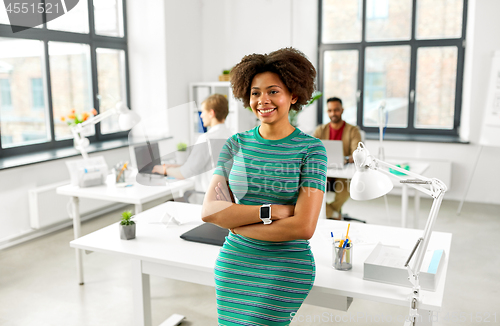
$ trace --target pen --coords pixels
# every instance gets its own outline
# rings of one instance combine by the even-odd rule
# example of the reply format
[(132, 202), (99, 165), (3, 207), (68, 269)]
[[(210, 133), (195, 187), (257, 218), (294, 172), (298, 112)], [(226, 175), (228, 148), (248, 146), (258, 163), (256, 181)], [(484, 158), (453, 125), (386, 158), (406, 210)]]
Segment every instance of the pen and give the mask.
[(344, 243), (342, 248), (342, 252), (340, 262), (342, 264), (343, 259), (345, 252), (345, 248), (346, 248), (349, 241), (350, 240), (346, 238), (345, 242)]
[(348, 240), (349, 242), (348, 235), (350, 228), (350, 224), (349, 222), (346, 235), (345, 240), (343, 244), (340, 245), (342, 245), (342, 249), (339, 251), (341, 251), (340, 256), (340, 263), (342, 263), (344, 254), (345, 252), (345, 250)]
[(121, 176), (123, 172), (127, 167), (128, 162), (124, 163), (124, 164), (121, 170), (116, 179), (116, 182), (118, 182), (118, 181)]
[(341, 240), (339, 244), (339, 248), (343, 248), (344, 244), (345, 241), (347, 240), (350, 226), (350, 222), (348, 225), (346, 237)]

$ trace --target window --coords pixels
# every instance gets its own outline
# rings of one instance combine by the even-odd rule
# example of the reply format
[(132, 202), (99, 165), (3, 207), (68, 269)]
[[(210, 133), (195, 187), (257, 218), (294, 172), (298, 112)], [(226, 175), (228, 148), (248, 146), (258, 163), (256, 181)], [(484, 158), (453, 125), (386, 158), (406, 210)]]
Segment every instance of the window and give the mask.
[[(2, 143), (2, 150), (8, 148), (24, 146), (36, 143), (50, 142), (50, 131), (44, 97), (43, 80), (43, 41), (5, 38), (0, 38), (0, 64), (3, 68), (0, 73), (0, 79), (8, 81), (9, 100), (11, 107), (5, 111), (3, 105), (0, 117), (0, 131), (3, 139), (9, 139), (8, 143)], [(28, 131), (36, 132), (39, 137), (31, 137), (27, 138), (22, 135)], [(2, 96), (4, 93), (4, 85), (2, 85)]]
[(366, 72), (365, 75), (365, 99), (368, 102), (376, 102), (382, 100), (386, 98), (386, 72)]
[[(94, 108), (100, 113), (114, 107), (117, 102), (129, 103), (128, 59), (125, 17), (125, 0), (82, 0), (78, 1), (65, 1), (64, 14), (52, 19), (48, 14), (46, 18), (47, 22), (21, 32), (13, 33), (5, 11), (0, 11), (0, 157), (4, 157), (27, 153), (71, 146), (73, 143), (70, 128), (62, 118), (71, 114), (74, 109), (77, 115), (90, 111)], [(126, 137), (128, 131), (121, 131), (118, 127), (117, 120), (112, 117), (96, 125), (89, 137), (92, 142)]]
[(370, 132), (378, 132), (379, 118), (378, 109), (383, 101), (387, 112), (386, 133), (441, 135), (457, 136), (460, 123), (461, 99), (460, 92), (462, 88), (467, 0), (320, 0), (320, 16), (319, 87), (325, 96), (318, 109), (318, 124), (330, 121), (324, 111), (327, 97), (336, 96), (344, 101), (344, 120)]
[(97, 34), (101, 35), (123, 37), (123, 6), (122, 0), (98, 0), (94, 4), (95, 30)]
[[(56, 140), (60, 140), (72, 138), (72, 134), (66, 123), (60, 119), (70, 114), (73, 109), (76, 112), (88, 112), (94, 107), (92, 86), (91, 59), (91, 50), (89, 45), (85, 44), (81, 44), (60, 42), (49, 42), (48, 46), (50, 62), (51, 87), (53, 119)], [(95, 129), (91, 127), (93, 136), (95, 133)]]
[(10, 80), (6, 78), (2, 78), (4, 79), (0, 79), (0, 100), (1, 110), (10, 110), (12, 107), (12, 102), (11, 91)]
[(44, 94), (43, 83), (42, 78), (32, 78), (31, 81), (32, 103), (32, 108), (36, 110), (45, 108), (44, 107)]
[(377, 19), (385, 19), (388, 17), (389, 1), (390, 0), (367, 0), (367, 11), (366, 9), (367, 14), (366, 15), (368, 20)]
[(71, 32), (80, 33), (89, 33), (88, 5), (87, 0), (79, 0), (74, 7), (69, 8), (68, 5), (73, 6), (76, 2), (65, 2), (67, 12), (63, 15), (57, 18), (47, 22), (47, 28), (51, 30), (55, 30)]
[[(112, 108), (118, 99), (123, 99), (125, 92), (125, 56), (123, 50), (118, 50), (98, 48), (97, 51), (97, 73), (100, 98), (101, 104), (103, 108), (103, 113), (107, 109)], [(118, 116), (114, 116), (101, 122), (101, 130), (103, 134), (111, 133), (119, 130), (118, 121)], [(126, 104), (126, 101), (122, 101)]]

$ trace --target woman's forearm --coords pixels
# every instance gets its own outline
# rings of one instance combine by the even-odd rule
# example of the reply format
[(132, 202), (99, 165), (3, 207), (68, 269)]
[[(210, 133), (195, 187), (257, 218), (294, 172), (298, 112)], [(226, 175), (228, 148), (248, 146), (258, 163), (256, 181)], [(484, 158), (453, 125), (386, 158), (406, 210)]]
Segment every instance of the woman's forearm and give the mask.
[(242, 205), (224, 201), (214, 201), (203, 205), (202, 216), (203, 221), (215, 224), (221, 227), (230, 229), (236, 227), (260, 222), (259, 213), (259, 206)]
[[(235, 204), (230, 202), (222, 201), (211, 201), (207, 203), (204, 203), (202, 211), (202, 221), (212, 223), (224, 228), (232, 229), (236, 227), (244, 226), (258, 223), (262, 224), (260, 217), (260, 206)], [(276, 221), (287, 218), (293, 215), (294, 211), (294, 205), (271, 205), (271, 220)]]
[(247, 237), (259, 240), (272, 241), (288, 241), (302, 239), (307, 240), (311, 238), (314, 233), (318, 219), (311, 219), (298, 216), (292, 216), (286, 219), (275, 221), (269, 225), (259, 224), (255, 224), (238, 227), (235, 227), (232, 231), (236, 234), (240, 234)]

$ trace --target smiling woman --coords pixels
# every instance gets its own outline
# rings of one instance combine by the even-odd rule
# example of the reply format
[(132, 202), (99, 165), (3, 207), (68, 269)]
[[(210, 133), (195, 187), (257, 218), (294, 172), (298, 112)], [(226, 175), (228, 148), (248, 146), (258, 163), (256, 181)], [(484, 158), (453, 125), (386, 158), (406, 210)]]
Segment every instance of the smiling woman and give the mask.
[(308, 240), (314, 233), (324, 194), (326, 178), (326, 161), (325, 150), (320, 140), (304, 133), (290, 124), (288, 114), (290, 110), (298, 110), (309, 101), (314, 90), (315, 68), (299, 50), (288, 48), (265, 54), (253, 54), (245, 57), (231, 71), (231, 82), (234, 96), (243, 101), (245, 107), (250, 107), (262, 124), (249, 131), (236, 134), (229, 138), (221, 152), (217, 166), (203, 203), (203, 220), (231, 230), (216, 261), (215, 277), (219, 325), (289, 325), (295, 312), (299, 309), (312, 287), (315, 276), (315, 264)]

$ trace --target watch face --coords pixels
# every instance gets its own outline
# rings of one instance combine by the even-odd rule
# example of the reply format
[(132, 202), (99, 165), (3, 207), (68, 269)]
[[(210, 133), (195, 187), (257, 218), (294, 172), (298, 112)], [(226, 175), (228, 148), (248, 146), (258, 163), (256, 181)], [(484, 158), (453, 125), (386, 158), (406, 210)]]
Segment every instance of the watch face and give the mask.
[(270, 207), (261, 207), (260, 210), (261, 218), (270, 218)]

